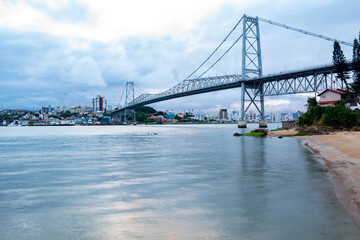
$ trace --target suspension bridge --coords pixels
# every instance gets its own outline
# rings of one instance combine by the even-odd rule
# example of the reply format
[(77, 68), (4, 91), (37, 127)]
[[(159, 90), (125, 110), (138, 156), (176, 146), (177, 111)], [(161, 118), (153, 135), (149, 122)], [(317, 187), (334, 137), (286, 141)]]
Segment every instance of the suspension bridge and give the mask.
[[(136, 107), (181, 97), (228, 89), (237, 88), (241, 88), (241, 104), (240, 119), (244, 120), (245, 112), (253, 105), (259, 113), (263, 124), (265, 112), (264, 103), (264, 96), (270, 96), (303, 93), (319, 92), (329, 88), (331, 89), (344, 88), (342, 81), (335, 76), (336, 72), (336, 67), (332, 64), (307, 68), (299, 70), (267, 75), (263, 76), (259, 21), (283, 28), (332, 42), (337, 41), (342, 45), (351, 46), (353, 44), (275, 22), (257, 17), (252, 17), (244, 15), (237, 23), (224, 39), (206, 59), (190, 74), (182, 81), (173, 87), (165, 91), (156, 94), (144, 93), (135, 97), (135, 86), (134, 82), (127, 82), (123, 94), (125, 93), (125, 104), (120, 108), (112, 112), (112, 119), (125, 122), (130, 121), (136, 121), (134, 108)], [(241, 66), (234, 66), (233, 74), (217, 75), (217, 67), (230, 58), (233, 61), (240, 57)], [(230, 54), (230, 52), (239, 47), (241, 48), (241, 55), (237, 54)], [(353, 70), (353, 65), (349, 62), (348, 67), (349, 71)]]

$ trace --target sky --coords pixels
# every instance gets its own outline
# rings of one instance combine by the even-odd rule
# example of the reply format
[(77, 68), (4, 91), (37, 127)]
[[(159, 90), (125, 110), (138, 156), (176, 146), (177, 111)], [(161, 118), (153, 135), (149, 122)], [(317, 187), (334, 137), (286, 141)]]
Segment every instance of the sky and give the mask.
[[(92, 106), (92, 98), (100, 95), (105, 97), (109, 105), (115, 106), (119, 104), (126, 81), (134, 81), (136, 88), (136, 96), (142, 92), (157, 93), (172, 87), (187, 77), (217, 46), (243, 15), (256, 16), (349, 42), (359, 35), (360, 19), (358, 15), (360, 1), (324, 0), (320, 1), (300, 0), (281, 0), (277, 1), (263, 0), (137, 0), (0, 0), (0, 109), (16, 108), (35, 110), (47, 105), (58, 106)], [(265, 75), (314, 65), (330, 63), (332, 59), (332, 43), (327, 41), (273, 26), (260, 22), (263, 70)], [(191, 109), (199, 113), (215, 113), (221, 108), (232, 110), (240, 110), (240, 89), (233, 89), (170, 100), (150, 105), (160, 110), (184, 111)], [(294, 112), (305, 109), (306, 99), (315, 94), (298, 94), (265, 98), (265, 111)], [(347, 59), (351, 59), (351, 47), (342, 46)], [(238, 71), (236, 60), (232, 71)]]

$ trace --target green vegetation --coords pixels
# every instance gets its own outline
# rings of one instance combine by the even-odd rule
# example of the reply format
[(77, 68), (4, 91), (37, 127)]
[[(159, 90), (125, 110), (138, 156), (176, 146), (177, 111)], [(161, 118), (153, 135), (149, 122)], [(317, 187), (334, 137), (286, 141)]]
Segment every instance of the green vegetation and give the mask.
[(267, 135), (267, 131), (264, 129), (256, 129), (256, 130), (246, 133), (242, 134), (238, 133), (234, 133), (233, 136), (260, 136), (262, 137)]
[(0, 121), (3, 122), (4, 120), (13, 119), (14, 119), (13, 116), (5, 114), (6, 115), (2, 116)]
[(156, 113), (156, 110), (154, 108), (147, 106), (140, 106), (135, 108), (136, 113), (139, 113), (152, 114)]
[(336, 128), (350, 128), (354, 127), (357, 123), (356, 120), (356, 113), (351, 110), (345, 108), (340, 105), (338, 105), (334, 107), (326, 107), (325, 111), (322, 118), (323, 122), (324, 125), (329, 126)]
[(157, 112), (153, 115), (158, 116), (164, 116), (165, 118), (166, 114), (166, 113), (162, 111), (159, 111)]
[(33, 126), (34, 125), (34, 121), (29, 121), (28, 124), (29, 126)]
[(353, 63), (355, 67), (353, 78), (354, 82), (351, 85), (352, 90), (356, 91), (359, 95), (360, 91), (360, 45), (358, 39), (355, 38), (353, 46)]
[(317, 104), (316, 97), (310, 97), (312, 98), (308, 98), (307, 103), (305, 106), (307, 106), (308, 110), (309, 108), (310, 107), (317, 106)]
[(49, 118), (54, 118), (59, 119), (59, 117), (55, 115), (50, 115)]
[(346, 63), (346, 58), (342, 50), (341, 49), (339, 42), (335, 41), (334, 43), (333, 58), (333, 64), (335, 65), (337, 73), (337, 78), (341, 79), (341, 81), (343, 81), (347, 89), (348, 95), (349, 98), (349, 87), (347, 81), (348, 78), (349, 80), (349, 72)]
[(254, 131), (243, 134), (245, 136), (261, 136), (262, 137), (267, 135), (267, 132), (252, 132)]
[(337, 129), (352, 128), (356, 126), (360, 126), (360, 112), (355, 112), (344, 107), (346, 101), (338, 101), (338, 103), (334, 106), (321, 107), (321, 106), (308, 105), (308, 109), (306, 113), (302, 115), (299, 119), (299, 127), (308, 127), (312, 125), (332, 127), (331, 128)]
[(156, 110), (154, 108), (147, 106), (140, 106), (135, 108), (136, 114), (136, 118), (137, 122), (144, 123), (152, 123), (156, 120), (149, 118), (152, 114), (156, 113)]
[(71, 113), (68, 109), (67, 111), (61, 113), (61, 117), (65, 118), (70, 117), (71, 117), (72, 114)]
[(136, 120), (139, 122), (143, 122), (149, 118), (148, 114), (141, 112), (137, 112), (136, 115)]
[(156, 120), (152, 118), (148, 118), (143, 122), (147, 124), (150, 123), (155, 123), (156, 121)]

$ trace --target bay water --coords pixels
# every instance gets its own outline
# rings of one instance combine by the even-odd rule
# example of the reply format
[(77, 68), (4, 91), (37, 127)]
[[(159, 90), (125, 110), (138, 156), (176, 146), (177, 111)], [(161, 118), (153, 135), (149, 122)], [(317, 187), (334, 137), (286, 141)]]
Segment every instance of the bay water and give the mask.
[[(250, 129), (240, 130), (234, 124), (194, 125), (115, 126), (21, 127), (0, 127), (0, 240), (57, 239), (252, 239), (297, 240), (314, 239), (319, 240), (360, 239), (360, 229), (336, 199), (329, 176), (310, 151), (303, 147), (297, 138), (233, 136), (233, 132), (248, 131), (258, 126), (249, 124)], [(272, 129), (278, 126), (270, 125)]]

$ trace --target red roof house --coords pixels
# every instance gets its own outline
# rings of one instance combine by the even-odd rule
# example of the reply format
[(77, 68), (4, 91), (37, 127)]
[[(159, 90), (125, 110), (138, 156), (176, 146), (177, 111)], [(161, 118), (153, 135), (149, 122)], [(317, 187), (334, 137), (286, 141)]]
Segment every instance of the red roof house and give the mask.
[[(348, 100), (347, 97), (347, 91), (342, 89), (335, 89), (337, 90), (331, 89), (327, 89), (317, 95), (321, 98), (320, 99), (317, 105), (324, 106), (334, 106), (338, 100)], [(357, 92), (349, 90), (350, 98), (354, 100), (357, 98), (356, 93)]]

